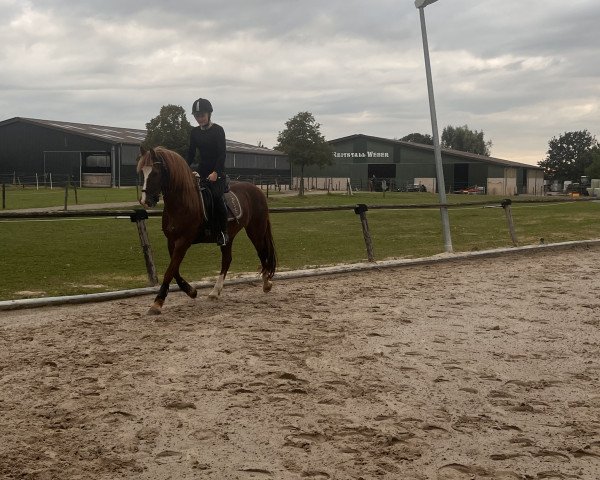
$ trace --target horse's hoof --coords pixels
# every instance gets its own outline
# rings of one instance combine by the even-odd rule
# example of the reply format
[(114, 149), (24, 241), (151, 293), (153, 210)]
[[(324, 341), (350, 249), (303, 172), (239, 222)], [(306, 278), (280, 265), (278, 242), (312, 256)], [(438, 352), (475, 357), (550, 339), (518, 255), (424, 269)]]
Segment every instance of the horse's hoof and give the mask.
[(187, 291), (188, 296), (193, 299), (195, 299), (197, 296), (197, 288), (196, 290), (195, 288), (188, 292)]
[(263, 292), (266, 293), (270, 292), (272, 288), (273, 284), (270, 281), (264, 284), (263, 285)]
[(161, 314), (161, 310), (158, 308), (154, 306), (148, 310), (147, 315), (159, 315)]
[(209, 299), (212, 300), (218, 300), (219, 297), (219, 293), (212, 291), (208, 296)]

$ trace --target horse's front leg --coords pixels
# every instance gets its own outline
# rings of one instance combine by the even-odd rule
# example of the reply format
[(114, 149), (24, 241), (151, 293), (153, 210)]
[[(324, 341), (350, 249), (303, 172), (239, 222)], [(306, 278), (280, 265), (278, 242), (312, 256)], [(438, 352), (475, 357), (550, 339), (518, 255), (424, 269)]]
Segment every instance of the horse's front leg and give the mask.
[(161, 286), (153, 304), (148, 311), (148, 314), (153, 315), (157, 315), (161, 313), (163, 305), (169, 291), (169, 286), (176, 273), (178, 274), (179, 267), (191, 243), (189, 242), (175, 242), (172, 249), (171, 258), (169, 265), (165, 272)]
[(220, 273), (215, 285), (209, 295), (209, 299), (217, 300), (223, 288), (225, 277), (226, 275), (232, 260), (232, 249), (233, 237), (232, 235), (230, 241), (226, 245), (221, 247), (222, 260)]
[(177, 283), (181, 290), (187, 294), (190, 298), (196, 298), (197, 296), (197, 289), (193, 287), (177, 272), (174, 277)]
[(159, 292), (155, 299), (153, 304), (150, 308), (147, 313), (149, 315), (157, 315), (161, 314), (163, 304), (169, 292), (169, 288), (170, 280), (166, 280), (166, 274), (163, 278), (163, 282), (160, 287)]
[[(187, 294), (191, 298), (197, 298), (197, 289), (191, 286), (181, 275), (178, 267), (174, 273), (174, 277), (177, 283), (181, 290)], [(170, 258), (172, 258), (175, 246), (174, 241), (168, 241), (168, 247)]]

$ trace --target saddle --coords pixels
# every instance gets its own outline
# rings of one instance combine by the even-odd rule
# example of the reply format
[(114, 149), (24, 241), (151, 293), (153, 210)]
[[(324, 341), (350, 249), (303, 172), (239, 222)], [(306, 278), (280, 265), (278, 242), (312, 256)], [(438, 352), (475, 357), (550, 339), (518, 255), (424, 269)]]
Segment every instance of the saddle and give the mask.
[[(214, 198), (207, 186), (206, 181), (198, 177), (197, 182), (198, 191), (204, 217), (204, 227), (200, 232), (194, 243), (213, 243), (216, 239), (217, 230), (214, 225)], [(227, 177), (226, 184), (226, 190), (223, 196), (225, 202), (227, 213), (227, 218), (228, 222), (235, 221), (239, 221), (243, 213), (238, 197), (229, 188), (229, 180)]]

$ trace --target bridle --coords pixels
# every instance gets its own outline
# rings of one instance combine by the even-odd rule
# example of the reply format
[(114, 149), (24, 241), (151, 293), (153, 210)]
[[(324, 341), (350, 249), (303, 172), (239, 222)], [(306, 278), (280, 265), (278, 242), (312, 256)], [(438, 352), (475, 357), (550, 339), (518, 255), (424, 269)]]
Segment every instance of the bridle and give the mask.
[[(157, 160), (156, 161), (152, 163), (152, 167), (154, 170), (154, 167), (158, 165), (159, 167), (166, 175), (161, 175), (160, 183), (160, 187), (161, 191), (164, 191), (164, 188), (167, 182), (167, 179), (169, 175), (169, 172), (162, 157), (157, 153), (156, 156)], [(148, 193), (145, 188), (142, 188), (142, 193)]]
[[(154, 169), (154, 166), (159, 165), (166, 171), (166, 168), (165, 168), (163, 159), (159, 157), (159, 161), (153, 162), (152, 166)], [(147, 189), (144, 188), (140, 191), (143, 193), (147, 193)], [(164, 181), (161, 177), (161, 189), (164, 182)]]

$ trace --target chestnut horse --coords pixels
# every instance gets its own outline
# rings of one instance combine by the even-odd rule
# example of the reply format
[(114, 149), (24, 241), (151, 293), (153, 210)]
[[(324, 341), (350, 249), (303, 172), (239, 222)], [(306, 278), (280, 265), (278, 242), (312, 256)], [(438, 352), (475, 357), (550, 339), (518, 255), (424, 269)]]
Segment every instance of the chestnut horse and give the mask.
[[(179, 267), (189, 247), (194, 243), (207, 240), (202, 238), (206, 227), (203, 206), (197, 184), (197, 179), (185, 160), (177, 153), (162, 147), (148, 150), (141, 148), (136, 170), (143, 173), (144, 180), (140, 202), (145, 207), (154, 207), (158, 202), (162, 193), (164, 204), (162, 219), (162, 230), (167, 239), (170, 262), (165, 272), (159, 292), (148, 314), (160, 314), (173, 277), (182, 291), (192, 298), (196, 298), (197, 290), (184, 280), (180, 274)], [(241, 209), (241, 216), (236, 220), (228, 222), (229, 243), (221, 247), (221, 271), (214, 287), (208, 297), (217, 300), (223, 288), (224, 280), (232, 260), (232, 243), (237, 234), (243, 227), (255, 248), (261, 263), (261, 271), (264, 292), (270, 291), (272, 286), (271, 280), (275, 272), (277, 260), (272, 234), (266, 197), (260, 189), (251, 183), (241, 182), (231, 182), (230, 189), (238, 198)]]

